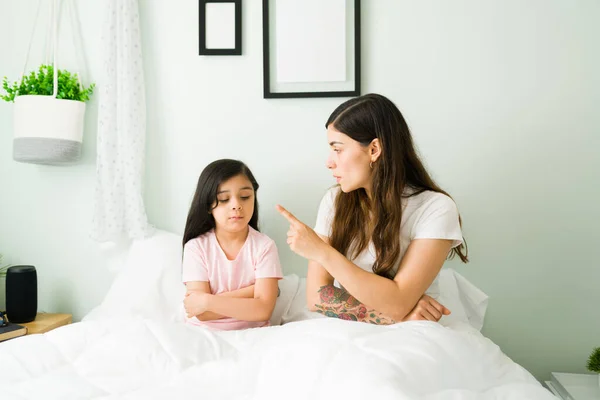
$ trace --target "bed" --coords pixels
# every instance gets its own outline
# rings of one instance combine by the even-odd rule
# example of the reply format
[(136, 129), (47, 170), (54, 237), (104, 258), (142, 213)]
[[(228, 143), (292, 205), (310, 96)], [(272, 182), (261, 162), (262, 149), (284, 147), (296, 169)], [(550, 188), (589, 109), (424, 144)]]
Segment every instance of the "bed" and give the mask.
[(500, 348), (480, 333), (488, 297), (454, 270), (444, 268), (428, 292), (454, 311), (437, 323), (422, 321), (382, 326), (326, 318), (305, 309), (304, 279), (288, 274), (280, 282), (281, 293), (269, 327), (241, 331), (219, 332), (184, 324), (181, 303), (184, 289), (180, 282), (181, 236), (159, 231), (149, 239), (137, 241), (132, 245), (105, 299), (81, 321), (40, 335), (29, 335), (0, 343), (0, 399), (168, 399), (183, 398), (219, 399), (431, 399), (555, 399), (553, 395), (536, 381), (530, 373), (507, 357)]

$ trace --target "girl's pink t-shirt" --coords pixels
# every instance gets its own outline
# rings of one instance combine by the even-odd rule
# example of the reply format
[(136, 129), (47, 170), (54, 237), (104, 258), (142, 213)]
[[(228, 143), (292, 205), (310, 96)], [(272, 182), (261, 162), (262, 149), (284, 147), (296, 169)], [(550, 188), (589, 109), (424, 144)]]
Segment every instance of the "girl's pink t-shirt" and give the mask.
[[(184, 283), (192, 281), (204, 281), (209, 282), (212, 294), (217, 294), (237, 290), (255, 284), (256, 279), (263, 278), (276, 278), (281, 279), (283, 276), (275, 242), (266, 235), (257, 231), (249, 226), (249, 232), (246, 240), (235, 260), (228, 260), (224, 252), (220, 246), (213, 230), (187, 242), (184, 246), (182, 268), (182, 279)], [(188, 323), (224, 330), (242, 329), (267, 326), (270, 321), (244, 321), (232, 318), (227, 318), (210, 321), (200, 321), (195, 317), (187, 318)]]

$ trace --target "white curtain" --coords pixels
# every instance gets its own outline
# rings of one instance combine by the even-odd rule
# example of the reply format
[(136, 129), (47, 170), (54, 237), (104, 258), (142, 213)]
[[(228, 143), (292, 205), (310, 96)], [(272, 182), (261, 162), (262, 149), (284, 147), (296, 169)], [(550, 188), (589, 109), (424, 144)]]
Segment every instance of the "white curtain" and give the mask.
[(138, 5), (138, 0), (106, 0), (105, 17), (102, 34), (103, 52), (103, 66), (101, 79), (98, 80), (99, 98), (95, 205), (91, 236), (95, 240), (103, 242), (114, 241), (125, 238), (135, 239), (145, 237), (151, 234), (152, 228), (148, 223), (143, 200), (143, 183), (145, 156), (146, 110)]

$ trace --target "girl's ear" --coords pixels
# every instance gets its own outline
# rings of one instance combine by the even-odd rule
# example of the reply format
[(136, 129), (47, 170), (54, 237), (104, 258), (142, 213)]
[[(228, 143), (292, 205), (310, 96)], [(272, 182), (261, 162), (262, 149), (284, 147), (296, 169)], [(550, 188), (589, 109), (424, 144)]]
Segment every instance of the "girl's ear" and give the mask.
[(369, 146), (369, 153), (371, 160), (371, 162), (375, 162), (381, 155), (382, 150), (380, 144), (380, 142), (378, 138), (374, 138), (376, 139), (373, 139)]

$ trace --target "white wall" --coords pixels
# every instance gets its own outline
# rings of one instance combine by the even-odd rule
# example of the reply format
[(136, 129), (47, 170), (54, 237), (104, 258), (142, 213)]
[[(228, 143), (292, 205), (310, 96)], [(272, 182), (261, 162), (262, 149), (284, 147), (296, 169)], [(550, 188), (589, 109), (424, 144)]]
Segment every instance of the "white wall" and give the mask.
[[(600, 99), (600, 56), (598, 50), (600, 3), (593, 1), (416, 1), (375, 0), (363, 2), (363, 93), (379, 92), (393, 99), (407, 118), (423, 157), (438, 182), (453, 195), (461, 211), (472, 262), (466, 266), (451, 264), (491, 296), (485, 333), (511, 357), (542, 379), (551, 371), (584, 372), (585, 359), (600, 337), (597, 284), (600, 280), (596, 199), (600, 193), (600, 115), (595, 109)], [(287, 227), (274, 210), (275, 203), (282, 203), (303, 220), (312, 224), (320, 197), (332, 181), (324, 166), (327, 149), (323, 124), (332, 110), (345, 99), (263, 100), (262, 95), (262, 38), (261, 1), (243, 1), (243, 57), (198, 57), (197, 2), (140, 1), (148, 102), (148, 153), (145, 197), (151, 223), (180, 234), (199, 172), (209, 161), (224, 157), (244, 159), (261, 183), (260, 196), (262, 229), (277, 241), (286, 272), (305, 274), (305, 262), (287, 249), (284, 238)], [(79, 165), (59, 168), (17, 164), (11, 160), (11, 106), (0, 104), (0, 250), (11, 263), (35, 263), (40, 277), (40, 309), (73, 312), (77, 320), (102, 298), (110, 282), (110, 274), (103, 265), (104, 253), (87, 237), (91, 221), (95, 148), (95, 100), (90, 103), (84, 159)], [(0, 26), (0, 75), (16, 77), (21, 70), (35, 2), (0, 0), (0, 14), (13, 16)], [(91, 77), (98, 76), (102, 2), (79, 0)]]
[[(14, 264), (32, 264), (36, 266), (38, 277), (38, 311), (71, 312), (77, 321), (98, 303), (110, 285), (111, 276), (104, 264), (105, 251), (101, 251), (97, 244), (88, 239), (90, 228), (95, 180), (95, 151), (97, 104), (95, 97), (87, 106), (83, 157), (78, 165), (66, 167), (51, 167), (17, 163), (12, 160), (12, 105), (0, 100), (0, 224), (0, 253), (4, 254), (5, 261)], [(12, 82), (19, 77), (22, 71), (38, 2), (33, 0), (14, 1), (0, 0), (0, 76), (8, 76)], [(89, 73), (88, 77), (95, 78), (100, 70), (99, 49), (102, 6), (99, 2), (88, 0), (78, 2)], [(44, 52), (47, 17), (40, 16), (27, 70), (32, 70), (45, 61)], [(68, 29), (62, 32), (60, 64), (72, 69), (76, 65)], [(4, 307), (4, 281), (0, 281), (0, 309)], [(48, 10), (44, 5), (42, 11)]]

